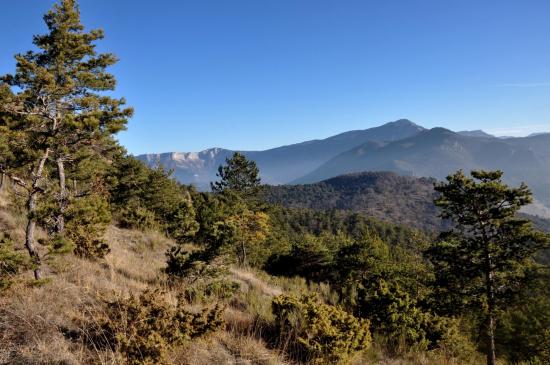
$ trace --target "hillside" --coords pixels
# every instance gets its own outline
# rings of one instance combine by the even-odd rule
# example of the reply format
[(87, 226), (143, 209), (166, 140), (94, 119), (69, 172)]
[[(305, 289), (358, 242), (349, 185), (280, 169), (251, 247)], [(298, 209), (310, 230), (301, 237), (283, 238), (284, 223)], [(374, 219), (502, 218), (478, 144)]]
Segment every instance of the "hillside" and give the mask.
[[(303, 278), (272, 277), (259, 270), (230, 267), (222, 278), (204, 276), (170, 284), (164, 270), (166, 266), (165, 254), (167, 249), (177, 243), (157, 232), (123, 229), (111, 225), (104, 238), (112, 251), (102, 260), (87, 260), (70, 254), (50, 256), (45, 262), (48, 279), (34, 282), (30, 268), (9, 277), (10, 287), (0, 289), (0, 364), (94, 364), (111, 365), (128, 363), (119, 351), (105, 344), (110, 333), (102, 332), (100, 338), (95, 337), (98, 326), (110, 316), (108, 303), (119, 305), (148, 292), (154, 293), (154, 300), (159, 303), (158, 311), (185, 294), (185, 310), (199, 314), (202, 307), (213, 308), (213, 302), (223, 303), (223, 327), (204, 338), (188, 340), (172, 348), (159, 350), (168, 354), (171, 364), (188, 365), (231, 364), (269, 365), (302, 364), (307, 363), (290, 358), (286, 343), (276, 346), (269, 341), (273, 330), (271, 308), (273, 298), (282, 294), (298, 296), (305, 293), (329, 298), (330, 291), (326, 284), (307, 283)], [(411, 352), (404, 358), (389, 354), (383, 345), (377, 345), (352, 360), (353, 365), (370, 364), (403, 365), (425, 363), (444, 365), (448, 363), (447, 355), (439, 352)], [(14, 238), (24, 237), (23, 216), (13, 209), (6, 195), (0, 193), (0, 232)], [(473, 353), (468, 361), (479, 363), (481, 358)], [(160, 316), (145, 319), (161, 325)], [(22, 245), (16, 244), (16, 252), (23, 252)], [(216, 288), (214, 292), (207, 291), (211, 283)], [(149, 349), (146, 341), (141, 350)], [(232, 290), (228, 298), (226, 290)]]
[[(433, 188), (436, 179), (399, 175), (393, 172), (364, 172), (343, 175), (317, 183), (301, 185), (265, 186), (263, 192), (264, 199), (271, 204), (278, 204), (290, 208), (304, 208), (318, 210), (344, 210), (364, 213), (368, 215), (388, 222), (402, 224), (422, 229), (433, 230), (438, 230), (446, 226), (438, 216), (438, 212), (433, 203), (436, 194)], [(533, 220), (540, 229), (547, 230), (550, 225), (550, 216), (546, 214), (546, 208), (536, 201), (531, 205), (525, 207), (522, 211), (524, 215)]]
[(425, 229), (441, 229), (442, 222), (437, 216), (437, 212), (433, 202), (435, 195), (433, 185), (436, 180), (429, 178), (417, 178), (409, 176), (401, 176), (392, 172), (364, 172), (335, 177), (315, 184), (301, 185), (269, 186), (265, 187), (264, 194), (266, 200), (271, 203), (293, 208), (306, 208), (318, 210), (347, 210), (366, 213), (370, 216), (387, 221)]
[[(0, 291), (0, 364), (119, 364), (124, 362), (112, 348), (95, 348), (86, 341), (94, 321), (98, 321), (106, 314), (105, 301), (113, 301), (150, 290), (157, 290), (166, 285), (166, 278), (162, 271), (165, 266), (165, 250), (175, 243), (156, 232), (147, 233), (110, 226), (106, 238), (112, 252), (102, 261), (91, 261), (68, 256), (53, 257), (48, 260), (48, 280), (43, 283), (34, 284), (27, 272), (12, 278), (14, 282), (7, 291)], [(241, 363), (254, 363), (287, 364), (277, 351), (268, 349), (258, 333), (252, 329), (254, 312), (247, 308), (247, 303), (236, 301), (234, 306), (228, 307), (225, 311), (226, 328), (207, 339), (189, 342), (169, 354), (177, 364), (199, 365)], [(253, 272), (234, 269), (231, 274), (231, 280), (240, 285), (241, 298), (250, 297), (268, 307), (270, 298), (278, 293), (277, 289), (257, 278)], [(20, 225), (15, 224), (21, 219), (4, 204), (0, 204), (0, 231), (13, 237), (24, 235)], [(167, 295), (174, 297), (178, 295), (177, 288), (168, 291)], [(187, 308), (193, 310), (199, 303), (188, 303)]]

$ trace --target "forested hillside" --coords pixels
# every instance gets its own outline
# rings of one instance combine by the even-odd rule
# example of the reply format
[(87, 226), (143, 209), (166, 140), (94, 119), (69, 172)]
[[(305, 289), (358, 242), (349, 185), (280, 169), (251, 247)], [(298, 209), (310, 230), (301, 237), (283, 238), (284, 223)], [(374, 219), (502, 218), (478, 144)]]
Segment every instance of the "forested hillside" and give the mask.
[[(364, 172), (339, 176), (318, 183), (301, 185), (263, 186), (262, 196), (269, 204), (278, 204), (290, 208), (304, 208), (322, 211), (338, 210), (365, 214), (383, 221), (406, 225), (429, 231), (438, 231), (448, 227), (448, 223), (441, 219), (438, 211), (433, 201), (437, 196), (434, 187), (438, 180), (430, 178), (418, 178), (410, 176), (402, 176), (392, 172)], [(539, 229), (550, 231), (550, 219), (525, 213), (523, 215), (533, 221)], [(532, 209), (526, 209), (530, 214)]]
[[(291, 187), (264, 187), (257, 162), (235, 152), (221, 162), (208, 192), (180, 183), (161, 164), (152, 168), (128, 154), (115, 138), (134, 114), (123, 98), (114, 98), (115, 76), (107, 70), (117, 62), (115, 55), (97, 52), (96, 45), (104, 36), (101, 30), (88, 30), (82, 25), (76, 0), (60, 0), (44, 17), (48, 33), (33, 37), (34, 50), (16, 56), (15, 72), (0, 79), (0, 364), (126, 364), (130, 365), (299, 364), (549, 364), (550, 292), (547, 259), (550, 237), (518, 213), (534, 199), (528, 185), (506, 185), (503, 171), (455, 171), (439, 182), (385, 173), (365, 173), (335, 178), (320, 184)], [(437, 230), (436, 212), (449, 222)]]
[(265, 186), (263, 194), (267, 202), (274, 204), (280, 204), (286, 207), (299, 208), (307, 208), (317, 210), (345, 210), (364, 213), (370, 216), (383, 220), (430, 230), (438, 230), (442, 228), (443, 222), (439, 218), (433, 201), (436, 196), (434, 189), (435, 179), (401, 176), (391, 172), (366, 172), (340, 176), (329, 179), (316, 184), (300, 185)]

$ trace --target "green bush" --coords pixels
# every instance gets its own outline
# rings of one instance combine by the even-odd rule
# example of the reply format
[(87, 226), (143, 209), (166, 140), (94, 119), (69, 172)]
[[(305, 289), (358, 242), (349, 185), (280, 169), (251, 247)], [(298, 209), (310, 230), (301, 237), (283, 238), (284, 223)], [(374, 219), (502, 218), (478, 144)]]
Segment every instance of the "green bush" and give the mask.
[(167, 266), (165, 270), (173, 279), (178, 279), (194, 277), (201, 277), (205, 275), (205, 270), (207, 271), (213, 268), (215, 266), (209, 265), (213, 258), (213, 254), (209, 251), (204, 249), (192, 250), (177, 244), (167, 250), (166, 254), (167, 260)]
[(211, 309), (205, 309), (198, 313), (189, 312), (183, 306), (184, 301), (180, 298), (175, 305), (170, 303), (166, 298), (166, 293), (158, 290), (145, 291), (140, 297), (133, 296), (127, 299), (121, 299), (108, 303), (104, 317), (100, 321), (99, 327), (94, 330), (92, 339), (95, 345), (109, 346), (118, 350), (130, 365), (169, 364), (168, 356), (173, 347), (188, 340), (202, 336), (219, 329), (223, 323), (222, 314), (223, 310), (218, 305)]
[(119, 209), (119, 213), (117, 215), (119, 225), (123, 228), (129, 228), (145, 230), (156, 228), (159, 226), (156, 220), (155, 214), (146, 208), (143, 207), (137, 199), (130, 199), (125, 206)]
[(223, 300), (225, 301), (230, 299), (237, 293), (240, 288), (239, 283), (223, 278), (217, 278), (219, 279), (207, 280), (202, 280), (194, 283), (185, 289), (184, 294), (187, 301), (192, 302), (206, 302), (213, 299)]
[(104, 241), (103, 238), (107, 228), (111, 221), (111, 217), (109, 203), (99, 195), (91, 195), (73, 201), (66, 212), (66, 237), (74, 243), (75, 247), (74, 251), (76, 255), (88, 258), (101, 258), (111, 251), (108, 246)]
[(356, 287), (357, 305), (356, 314), (362, 317), (370, 319), (372, 325), (371, 330), (383, 339), (385, 349), (392, 354), (404, 353), (412, 349), (422, 351), (438, 349), (453, 357), (467, 357), (475, 351), (474, 347), (461, 328), (461, 322), (457, 319), (435, 315), (421, 307), (413, 298), (397, 284), (381, 279), (361, 283)]
[(511, 363), (540, 364), (550, 364), (550, 282), (549, 273), (546, 268), (546, 274), (531, 283), (524, 291), (517, 304), (502, 312), (499, 319), (496, 334), (497, 348)]
[(168, 259), (166, 271), (170, 276), (172, 281), (177, 283), (178, 285), (182, 284), (185, 288), (183, 292), (185, 297), (188, 302), (204, 302), (214, 299), (227, 300), (232, 298), (240, 288), (239, 284), (228, 279), (229, 271), (226, 266), (214, 262), (209, 263), (203, 250), (191, 252), (183, 249), (180, 245), (176, 245), (169, 250), (167, 254)]
[(317, 237), (310, 235), (305, 235), (300, 241), (293, 243), (289, 253), (280, 255), (275, 255), (270, 258), (266, 266), (267, 271), (273, 275), (293, 277), (291, 276), (301, 276), (311, 280), (319, 281), (325, 278), (333, 262), (333, 254), (329, 248), (325, 237)]
[(367, 349), (371, 343), (371, 335), (369, 329), (370, 321), (363, 319), (359, 319), (336, 307), (318, 302), (311, 296), (305, 296), (299, 297), (282, 295), (273, 299), (272, 308), (275, 319), (280, 344), (287, 345), (294, 356), (318, 364), (330, 364), (348, 361), (353, 354), (359, 351)]
[(4, 233), (0, 238), (0, 291), (7, 289), (11, 286), (13, 276), (17, 274), (22, 270), (28, 267), (28, 262), (22, 254), (14, 250), (13, 242), (10, 236)]
[(61, 255), (70, 253), (75, 251), (75, 247), (74, 242), (69, 239), (63, 235), (53, 235), (47, 240), (41, 244), (48, 246), (49, 254), (52, 255)]
[(372, 324), (372, 330), (377, 333), (383, 336), (387, 341), (386, 345), (391, 349), (395, 351), (400, 351), (410, 347), (415, 347), (419, 349), (424, 350), (428, 347), (429, 343), (426, 332), (427, 316), (418, 308), (408, 294), (397, 285), (393, 285), (380, 278), (379, 280), (362, 284), (357, 288), (358, 298), (358, 314), (362, 317), (370, 319)]

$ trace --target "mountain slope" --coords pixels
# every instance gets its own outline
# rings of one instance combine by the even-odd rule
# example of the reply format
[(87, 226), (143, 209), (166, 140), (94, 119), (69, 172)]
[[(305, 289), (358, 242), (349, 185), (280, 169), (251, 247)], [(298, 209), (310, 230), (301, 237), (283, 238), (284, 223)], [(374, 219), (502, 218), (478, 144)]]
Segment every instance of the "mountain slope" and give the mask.
[(524, 181), (532, 188), (538, 199), (546, 205), (550, 205), (550, 135), (543, 135), (532, 137), (505, 139), (474, 137), (465, 136), (442, 128), (433, 128), (422, 132), (412, 137), (382, 145), (376, 145), (369, 143), (353, 148), (335, 157), (314, 171), (292, 183), (310, 183), (320, 181), (334, 176), (363, 171), (391, 171), (404, 175), (431, 177), (443, 179), (450, 173), (460, 169), (467, 171), (474, 169), (502, 169), (505, 173), (505, 181), (511, 184), (518, 184)]
[[(265, 186), (263, 192), (264, 199), (271, 204), (279, 204), (288, 208), (304, 208), (316, 210), (342, 210), (365, 213), (370, 216), (396, 224), (402, 224), (422, 229), (438, 230), (447, 226), (438, 216), (438, 212), (433, 202), (437, 194), (434, 189), (434, 184), (438, 180), (431, 178), (419, 178), (399, 175), (393, 172), (362, 172), (339, 176), (313, 184), (297, 185)], [(534, 221), (538, 228), (544, 230), (550, 229), (550, 216), (539, 202), (535, 202), (521, 210), (525, 216)]]
[[(403, 119), (365, 130), (357, 130), (347, 132), (321, 140), (315, 140), (271, 149), (263, 151), (241, 151), (250, 159), (255, 160), (260, 169), (263, 181), (272, 184), (280, 184), (287, 183), (304, 175), (320, 166), (335, 156), (356, 146), (372, 141), (380, 143), (394, 141), (416, 135), (425, 129), (407, 120)], [(167, 168), (174, 169), (175, 177), (181, 182), (194, 184), (201, 188), (208, 187), (209, 182), (215, 180), (217, 167), (224, 162), (225, 158), (231, 155), (234, 151), (215, 148), (196, 153), (171, 153), (142, 155), (137, 157), (151, 166), (160, 163)]]
[(392, 172), (364, 172), (335, 177), (315, 184), (301, 185), (266, 186), (264, 190), (264, 199), (270, 203), (277, 204), (292, 208), (307, 208), (317, 210), (346, 210), (365, 213), (373, 217), (398, 224), (403, 224), (424, 229), (436, 230), (442, 228), (442, 222), (437, 216), (437, 212), (433, 202), (436, 195), (433, 186), (436, 180), (429, 178), (417, 178), (410, 176), (402, 176)]

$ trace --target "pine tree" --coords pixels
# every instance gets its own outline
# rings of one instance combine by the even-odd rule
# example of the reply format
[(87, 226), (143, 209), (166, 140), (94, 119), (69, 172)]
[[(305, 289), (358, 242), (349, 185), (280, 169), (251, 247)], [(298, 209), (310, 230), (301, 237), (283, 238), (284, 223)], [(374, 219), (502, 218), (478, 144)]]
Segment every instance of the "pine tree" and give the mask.
[(502, 182), (503, 172), (471, 171), (472, 178), (466, 176), (460, 171), (447, 177), (447, 182), (435, 186), (440, 195), (434, 202), (441, 209), (443, 218), (454, 221), (454, 228), (450, 231), (443, 233), (440, 241), (428, 249), (427, 254), (434, 266), (436, 274), (436, 281), (441, 293), (450, 295), (454, 300), (451, 304), (456, 308), (461, 307), (482, 308), (485, 324), (487, 363), (492, 365), (496, 364), (495, 345), (495, 319), (497, 311), (506, 307), (507, 301), (521, 288), (526, 269), (532, 262), (532, 258), (535, 252), (548, 245), (549, 240), (545, 234), (535, 231), (528, 220), (516, 217), (516, 213), (525, 205), (532, 201), (532, 193), (524, 183), (516, 188), (510, 188)]
[[(26, 241), (29, 251), (33, 251), (35, 214), (38, 197), (43, 190), (40, 185), (44, 183), (44, 171), (50, 162), (56, 170), (58, 189), (56, 196), (58, 207), (56, 222), (56, 233), (63, 233), (65, 222), (64, 214), (69, 204), (70, 196), (66, 181), (66, 164), (71, 162), (83, 149), (90, 151), (92, 157), (104, 154), (106, 145), (111, 145), (110, 136), (125, 128), (128, 119), (133, 113), (131, 108), (125, 108), (125, 99), (116, 99), (103, 95), (105, 91), (114, 90), (116, 82), (114, 76), (106, 72), (106, 68), (116, 63), (118, 59), (112, 54), (98, 54), (95, 49), (95, 42), (103, 38), (103, 30), (85, 32), (80, 20), (79, 10), (75, 0), (61, 0), (43, 17), (50, 33), (34, 36), (33, 43), (39, 50), (16, 55), (17, 65), (15, 75), (6, 75), (1, 78), (3, 84), (19, 92), (5, 97), (0, 110), (21, 122), (17, 130), (24, 135), (28, 148), (34, 151), (33, 171), (28, 182), (29, 198), (27, 204), (29, 218)], [(34, 276), (40, 276), (39, 270)]]
[(247, 160), (245, 156), (239, 152), (235, 152), (231, 158), (226, 160), (226, 166), (219, 166), (217, 175), (221, 180), (210, 184), (212, 191), (218, 193), (226, 191), (238, 194), (241, 197), (247, 200), (255, 199), (259, 192), (261, 180), (259, 177), (259, 170), (255, 162)]

